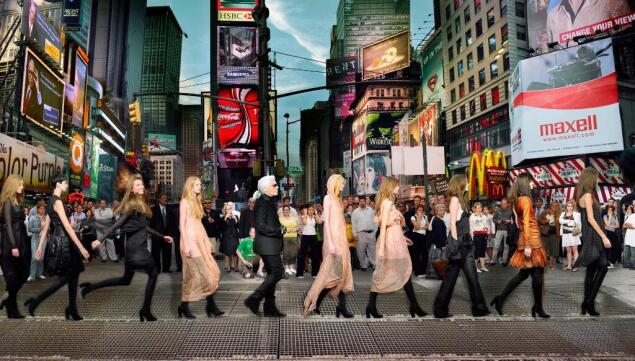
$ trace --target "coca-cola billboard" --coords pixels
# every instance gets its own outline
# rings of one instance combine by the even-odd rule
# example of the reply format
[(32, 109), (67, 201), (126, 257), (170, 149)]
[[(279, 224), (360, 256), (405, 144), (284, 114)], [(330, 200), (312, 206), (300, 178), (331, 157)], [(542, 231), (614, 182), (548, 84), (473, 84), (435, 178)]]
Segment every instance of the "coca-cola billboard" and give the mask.
[[(223, 149), (233, 145), (257, 145), (259, 139), (258, 128), (259, 108), (256, 104), (258, 103), (258, 93), (256, 89), (240, 88), (220, 87), (218, 93), (218, 110), (217, 118), (218, 124), (218, 133), (220, 148)], [(239, 102), (247, 102), (252, 104), (245, 104)]]

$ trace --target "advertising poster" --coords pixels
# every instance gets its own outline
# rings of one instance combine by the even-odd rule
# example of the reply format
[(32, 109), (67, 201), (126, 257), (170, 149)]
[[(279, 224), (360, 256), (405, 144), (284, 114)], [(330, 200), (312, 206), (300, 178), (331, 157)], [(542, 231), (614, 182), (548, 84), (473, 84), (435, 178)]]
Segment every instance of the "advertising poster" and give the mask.
[(51, 153), (47, 152), (44, 148), (36, 147), (6, 135), (0, 132), (0, 184), (4, 184), (4, 181), (9, 175), (14, 174), (22, 176), (25, 188), (30, 191), (41, 192), (48, 192), (52, 190), (50, 183), (50, 179), (56, 172), (60, 172), (67, 168), (65, 160)]
[(366, 153), (366, 116), (363, 114), (356, 118), (352, 125), (352, 133), (351, 142), (352, 158), (355, 160), (362, 156)]
[[(86, 87), (87, 73), (87, 65), (79, 55), (75, 54), (74, 58), (75, 58), (74, 66), (68, 72), (65, 87), (64, 110), (64, 118), (65, 122), (70, 123), (75, 127), (82, 128), (84, 121), (84, 104)], [(71, 78), (71, 71), (74, 76)]]
[(217, 0), (218, 18), (219, 21), (228, 22), (253, 22), (252, 10), (258, 5), (259, 0)]
[(99, 179), (98, 194), (99, 198), (105, 198), (110, 202), (114, 200), (114, 186), (116, 170), (116, 158), (108, 154), (101, 154), (99, 157)]
[(635, 0), (587, 0), (583, 1), (565, 0), (527, 0), (527, 7), (529, 34), (529, 47), (545, 52), (549, 50), (547, 44), (554, 42), (564, 45), (574, 43), (577, 36), (588, 36), (593, 35), (597, 32), (605, 32), (617, 27), (622, 27), (631, 23), (635, 20)]
[(148, 133), (148, 137), (146, 139), (146, 143), (148, 146), (148, 150), (150, 154), (162, 153), (167, 152), (174, 152), (177, 148), (176, 135), (162, 134), (152, 133)]
[(333, 91), (334, 97), (334, 110), (336, 118), (345, 118), (351, 115), (350, 107), (354, 101), (356, 93), (354, 87), (343, 87)]
[(257, 29), (252, 27), (220, 26), (218, 29), (218, 67), (217, 78), (219, 84), (238, 85), (258, 85), (258, 66), (259, 62), (256, 61), (258, 45), (258, 38)]
[(85, 153), (86, 157), (85, 162), (85, 170), (83, 186), (85, 195), (90, 198), (98, 199), (99, 173), (99, 160), (101, 141), (100, 139), (89, 134), (85, 139)]
[(365, 137), (368, 150), (389, 150), (392, 144), (393, 135), (392, 133), (394, 128), (402, 118), (404, 113), (402, 112), (395, 112), (391, 113), (368, 113), (366, 116), (366, 133)]
[(515, 165), (527, 159), (567, 156), (623, 150), (623, 142), (617, 83), (611, 39), (605, 39), (531, 58), (521, 61), (510, 78), (512, 97), (510, 103), (512, 163)]
[(252, 168), (254, 159), (256, 158), (256, 151), (253, 149), (242, 149), (237, 148), (233, 149), (225, 149), (219, 152), (218, 151), (218, 156), (219, 168), (229, 169), (228, 168), (234, 169), (239, 168)]
[(429, 104), (417, 117), (417, 122), (425, 138), (425, 143), (428, 145), (432, 145), (434, 146), (439, 145), (439, 107), (437, 102)]
[(578, 183), (580, 174), (585, 167), (585, 160), (582, 158), (575, 158), (536, 166), (517, 168), (512, 169), (509, 173), (511, 182), (512, 180), (513, 183), (518, 175), (524, 173), (529, 173), (539, 187), (556, 187), (564, 185), (575, 185)]
[(443, 76), (443, 65), (442, 42), (441, 32), (437, 32), (435, 36), (430, 40), (427, 43), (421, 53), (422, 71), (422, 79), (423, 83), (422, 88), (423, 104), (433, 101), (441, 101), (443, 98), (442, 92)]
[(80, 187), (82, 178), (83, 171), (84, 157), (84, 140), (83, 136), (79, 133), (73, 131), (73, 135), (71, 141), (69, 142), (70, 146), (70, 184), (73, 188)]
[[(203, 110), (204, 118), (204, 140), (213, 139), (213, 133), (214, 129), (213, 124), (213, 120), (211, 102), (210, 98), (203, 97), (201, 101), (202, 101)], [(202, 92), (201, 95), (209, 95), (209, 92)]]
[(45, 54), (49, 55), (55, 62), (59, 64), (61, 59), (61, 40), (59, 34), (59, 30), (54, 27), (40, 10), (36, 4), (35, 0), (23, 0), (23, 7), (21, 27), (21, 32), (28, 38), (39, 46)]
[(66, 31), (81, 31), (80, 16), (81, 4), (82, 0), (64, 0), (64, 4), (63, 19)]
[(213, 156), (213, 143), (212, 139), (208, 139), (203, 142), (203, 175), (202, 179), (205, 184), (211, 182), (212, 178)]
[(407, 68), (410, 64), (410, 35), (409, 31), (404, 31), (391, 36), (366, 46), (361, 49), (362, 59), (362, 80), (367, 80), (373, 78), (402, 69)]
[(352, 172), (353, 178), (352, 182), (353, 186), (353, 195), (362, 195), (366, 194), (365, 168), (365, 160), (363, 156), (362, 158), (352, 161)]
[(359, 71), (359, 66), (357, 56), (348, 56), (346, 57), (331, 59), (327, 59), (326, 64), (326, 85), (329, 86), (354, 83), (355, 81), (356, 75)]
[(344, 177), (347, 178), (351, 178), (352, 176), (352, 164), (351, 151), (349, 150), (343, 152)]
[(590, 160), (590, 166), (594, 168), (598, 171), (599, 181), (600, 183), (623, 184), (627, 183), (623, 176), (619, 166), (619, 160), (609, 158), (591, 157)]
[(364, 176), (365, 182), (365, 194), (376, 194), (380, 188), (384, 178), (391, 175), (391, 162), (390, 153), (386, 152), (382, 152), (378, 153), (369, 153), (366, 157), (366, 162), (364, 170), (365, 174)]
[(217, 116), (220, 148), (223, 149), (233, 145), (257, 145), (259, 140), (258, 127), (259, 107), (233, 101), (235, 100), (252, 103), (258, 103), (258, 91), (254, 89), (219, 87), (218, 96), (225, 99), (218, 99), (218, 112)]
[(21, 102), (21, 113), (31, 121), (52, 132), (61, 132), (63, 124), (62, 119), (62, 111), (64, 88), (63, 80), (59, 78), (27, 47), (26, 51)]

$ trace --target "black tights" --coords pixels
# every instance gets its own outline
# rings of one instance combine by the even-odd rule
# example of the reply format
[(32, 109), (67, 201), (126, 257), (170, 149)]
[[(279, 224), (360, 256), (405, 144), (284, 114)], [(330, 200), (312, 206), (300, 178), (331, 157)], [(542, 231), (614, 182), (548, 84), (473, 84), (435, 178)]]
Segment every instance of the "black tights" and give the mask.
[(542, 298), (544, 290), (544, 268), (536, 268), (522, 269), (509, 281), (500, 295), (501, 301), (502, 303), (514, 290), (514, 289), (530, 276), (532, 277), (532, 287), (534, 299), (534, 304), (538, 310), (542, 310)]
[(608, 265), (607, 260), (603, 252), (599, 259), (592, 263), (587, 266), (585, 277), (584, 286), (584, 302), (589, 305), (593, 305), (595, 301), (597, 295), (608, 270)]
[(25, 283), (26, 280), (20, 280), (10, 279), (5, 276), (6, 289), (8, 296), (4, 303), (7, 308), (7, 312), (17, 311), (17, 295), (19, 291)]
[(40, 294), (38, 296), (34, 297), (31, 303), (33, 309), (35, 309), (38, 305), (49, 297), (58, 290), (66, 284), (68, 289), (69, 307), (70, 310), (76, 310), (77, 302), (77, 290), (79, 277), (80, 273), (76, 272), (68, 275), (61, 275), (57, 277), (56, 281)]
[[(108, 279), (100, 282), (88, 284), (83, 291), (85, 295), (97, 289), (115, 286), (126, 286), (130, 285), (134, 275), (135, 269), (126, 268), (123, 277)], [(146, 286), (143, 305), (143, 310), (150, 310), (154, 291), (156, 286), (157, 278), (159, 273), (157, 268), (154, 265), (143, 268), (148, 275), (148, 280)]]

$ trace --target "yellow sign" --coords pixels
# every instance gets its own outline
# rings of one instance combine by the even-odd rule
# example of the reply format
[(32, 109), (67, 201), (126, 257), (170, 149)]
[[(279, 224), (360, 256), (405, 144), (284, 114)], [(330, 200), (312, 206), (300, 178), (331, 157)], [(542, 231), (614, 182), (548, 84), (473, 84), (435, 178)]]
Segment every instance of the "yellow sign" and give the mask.
[(481, 153), (476, 151), (472, 154), (468, 176), (469, 186), (468, 198), (471, 200), (475, 199), (478, 195), (482, 196), (486, 196), (486, 167), (500, 167), (507, 170), (507, 166), (505, 154), (501, 151), (497, 151), (486, 149)]

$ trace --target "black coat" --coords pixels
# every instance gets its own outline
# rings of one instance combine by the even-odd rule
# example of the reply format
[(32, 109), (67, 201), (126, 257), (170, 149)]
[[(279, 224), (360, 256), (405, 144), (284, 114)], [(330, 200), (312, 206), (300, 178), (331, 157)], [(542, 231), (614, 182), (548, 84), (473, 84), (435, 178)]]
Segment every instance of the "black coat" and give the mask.
[(253, 227), (255, 228), (255, 210), (250, 210), (247, 208), (241, 211), (239, 224), (239, 233), (241, 238), (245, 238), (249, 236), (249, 229)]
[(282, 230), (276, 208), (277, 204), (276, 200), (264, 195), (263, 195), (255, 201), (255, 221), (256, 237), (254, 243), (254, 252), (262, 256), (273, 255), (278, 255), (282, 252), (283, 246)]
[[(205, 213), (202, 219), (202, 222), (205, 229), (208, 237), (219, 238), (220, 236), (220, 227), (221, 219), (219, 214), (215, 209), (210, 209), (210, 211)], [(212, 218), (214, 222), (213, 223), (209, 221), (209, 218)]]
[[(166, 235), (170, 235), (170, 231), (172, 231), (172, 225), (176, 224), (178, 228), (178, 219), (174, 221), (174, 215), (166, 205), (166, 220), (165, 225), (163, 224), (162, 215), (160, 208), (161, 207), (157, 204), (151, 207), (152, 215), (149, 225), (152, 229), (161, 234)], [(150, 236), (154, 240), (163, 242), (164, 240), (154, 235)]]

